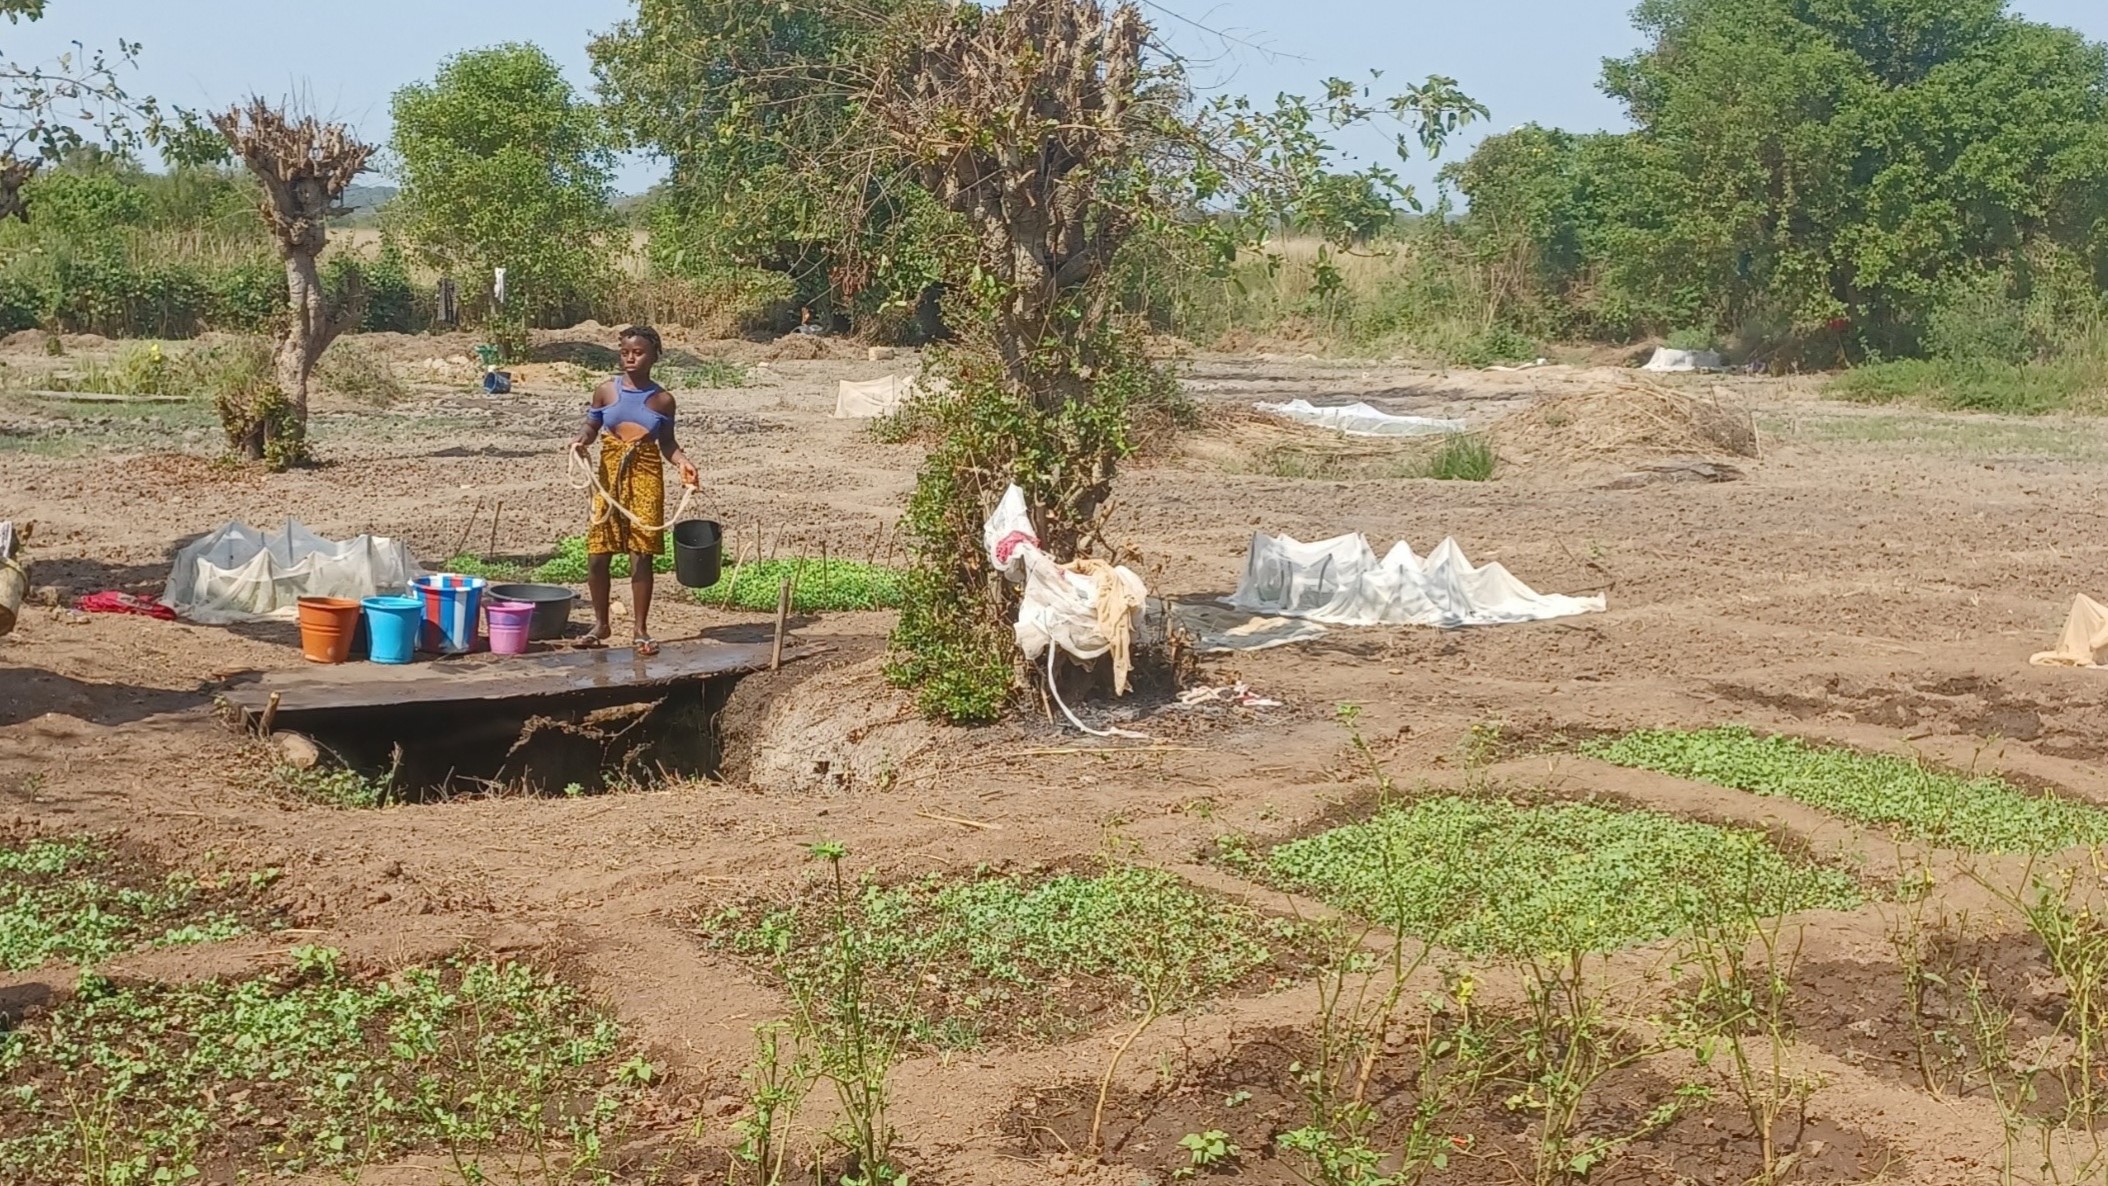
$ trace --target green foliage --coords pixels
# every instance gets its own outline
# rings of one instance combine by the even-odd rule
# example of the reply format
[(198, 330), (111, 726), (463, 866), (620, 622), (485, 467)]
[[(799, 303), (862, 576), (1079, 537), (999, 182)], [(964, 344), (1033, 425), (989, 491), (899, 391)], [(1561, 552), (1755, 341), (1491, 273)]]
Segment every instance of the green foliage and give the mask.
[(900, 0), (850, 6), (817, 2), (696, 4), (682, 0), (644, 0), (628, 19), (591, 43), (601, 96), (631, 145), (652, 148), (672, 161), (671, 177), (648, 209), (651, 264), (663, 275), (706, 279), (728, 266), (777, 274), (789, 279), (788, 302), (825, 314), (846, 311), (879, 337), (901, 336), (867, 320), (904, 328), (905, 315), (933, 283), (957, 275), (965, 256), (955, 218), (899, 170), (899, 160), (880, 148), (865, 111), (851, 99), (892, 17), (912, 5)]
[(903, 574), (897, 569), (862, 562), (808, 557), (787, 557), (727, 566), (718, 585), (692, 593), (701, 604), (765, 612), (776, 609), (783, 579), (792, 581), (792, 608), (798, 612), (849, 612), (899, 608), (903, 599)]
[(282, 764), (273, 770), (273, 779), (282, 788), (300, 799), (342, 809), (357, 810), (381, 807), (398, 801), (401, 797), (396, 788), (394, 772), (378, 777), (369, 776), (344, 766), (322, 765), (304, 769)]
[(28, 225), (0, 220), (0, 325), (12, 329), (35, 327), (116, 337), (186, 338), (208, 330), (264, 333), (284, 317), (286, 277), (255, 217), (256, 192), (248, 178), (215, 168), (179, 168), (165, 174), (148, 174), (121, 160), (81, 153), (61, 167), (38, 176), (25, 190), (25, 201), (40, 212)]
[(1493, 477), (1497, 456), (1489, 439), (1479, 434), (1454, 434), (1447, 437), (1427, 463), (1425, 477), (1441, 480), (1488, 481)]
[(721, 359), (700, 359), (690, 364), (664, 367), (658, 377), (665, 386), (677, 390), (721, 389), (745, 387), (751, 377), (751, 370), (745, 365)]
[(1582, 746), (1584, 754), (1615, 764), (1651, 770), (1767, 796), (1785, 797), (1858, 822), (1888, 827), (1900, 835), (1948, 847), (1981, 852), (2045, 852), (2108, 840), (2108, 810), (2052, 796), (2026, 791), (1994, 776), (1961, 775), (1930, 768), (1912, 759), (1815, 746), (1791, 738), (1760, 736), (1740, 726), (1694, 731), (1642, 731)]
[(596, 108), (577, 97), (555, 62), (538, 47), (514, 43), (461, 53), (442, 62), (434, 81), (401, 88), (392, 99), (393, 149), (401, 192), (384, 213), (390, 231), (411, 243), (424, 261), (474, 284), (488, 283), (494, 267), (507, 268), (508, 306), (534, 321), (559, 316), (597, 291), (607, 262), (607, 239), (618, 227), (611, 205), (614, 158), (608, 130)]
[[(866, 885), (850, 899), (846, 918), (885, 1014), (904, 1019), (920, 1043), (963, 1047), (1015, 1033), (1057, 1040), (1088, 1024), (1093, 1009), (1116, 1003), (1141, 1007), (1139, 978), (1147, 971), (1170, 985), (1169, 1008), (1181, 1008), (1234, 987), (1285, 958), (1300, 957), (1307, 941), (1248, 910), (1203, 896), (1166, 872), (1121, 866), (1095, 874), (1062, 874), (1041, 880), (986, 872), (971, 878), (932, 877), (897, 887)], [(832, 925), (832, 901), (808, 899), (781, 906), (734, 908), (705, 921), (711, 941), (796, 981), (825, 975), (828, 964), (822, 937)]]
[(899, 686), (914, 687), (924, 715), (961, 724), (993, 720), (1009, 702), (1017, 676), (1012, 664), (1014, 638), (998, 619), (1004, 607), (990, 604), (981, 522), (1008, 482), (1022, 488), (1045, 546), (1058, 555), (1073, 551), (1078, 527), (1050, 518), (1044, 509), (1075, 505), (1079, 495), (1131, 451), (1131, 409), (1147, 400), (1168, 404), (1171, 379), (1144, 359), (1137, 344), (1109, 335), (1089, 348), (1096, 372), (1077, 397), (1046, 405), (1015, 389), (986, 356), (948, 353), (937, 364), (949, 386), (943, 398), (918, 400), (914, 414), (937, 439), (922, 466), (903, 524), (918, 553), (902, 587), (902, 615), (892, 638), (894, 653), (887, 675)]
[(1442, 797), (1382, 809), (1371, 819), (1277, 847), (1261, 866), (1269, 878), (1406, 934), (1464, 952), (1519, 955), (1608, 950), (1681, 933), (1737, 903), (1757, 900), (1789, 910), (1856, 907), (1861, 901), (1852, 878), (1840, 871), (1798, 863), (1775, 850), (1760, 833), (1690, 822), (1659, 814), (1570, 803), (1524, 808), (1502, 800)]
[(114, 856), (97, 844), (84, 840), (37, 840), (15, 847), (0, 848), (0, 971), (28, 971), (54, 959), (92, 965), (142, 946), (186, 945), (236, 937), (248, 930), (236, 916), (200, 908), (198, 880), (178, 872), (147, 888), (114, 884)]
[(1515, 286), (1510, 315), (1616, 336), (1705, 326), (1777, 359), (1831, 364), (1843, 353), (1913, 354), (1924, 346), (1929, 321), (1956, 284), (1991, 279), (2023, 294), (2044, 261), (2064, 256), (2078, 272), (2099, 273), (2108, 177), (2108, 52), (2072, 31), (2021, 20), (2000, 0), (1925, 3), (1920, 0), (1647, 0), (1636, 16), (1651, 45), (1605, 67), (1604, 90), (1625, 104), (1638, 129), (1628, 134), (1579, 136), (1532, 127), (1490, 139), (1450, 178), (1472, 203), (1463, 232), (1486, 265)]
[(446, 1153), (464, 1181), (517, 1180), (502, 1161), (512, 1146), (549, 1181), (569, 1181), (599, 1169), (605, 1142), (635, 1090), (617, 1082), (620, 1036), (613, 1020), (590, 1011), (577, 991), (519, 964), (464, 959), (433, 967), (410, 967), (384, 978), (356, 975), (329, 949), (294, 949), (291, 968), (264, 976), (176, 985), (90, 983), (53, 1010), (22, 1025), (0, 1047), (0, 1090), (7, 1091), (14, 1120), (0, 1144), (0, 1175), (14, 1181), (139, 1183), (195, 1181), (208, 1166), (227, 1180), (341, 1172), (422, 1150)]
[[(587, 580), (589, 563), (585, 536), (561, 539), (553, 556), (532, 571), (532, 581), (553, 584), (582, 584)], [(616, 554), (611, 561), (611, 572), (617, 579), (627, 579), (630, 574), (630, 560), (627, 554)], [(653, 572), (661, 574), (671, 572), (674, 564), (670, 550), (653, 558)]]
[(1942, 358), (1873, 363), (1848, 370), (1829, 381), (1828, 391), (1851, 402), (1875, 404), (1916, 402), (1947, 410), (2032, 415), (2070, 411), (2100, 411), (2108, 388), (2108, 357), (2088, 352), (2045, 361), (2015, 364), (1984, 361), (1959, 361)]

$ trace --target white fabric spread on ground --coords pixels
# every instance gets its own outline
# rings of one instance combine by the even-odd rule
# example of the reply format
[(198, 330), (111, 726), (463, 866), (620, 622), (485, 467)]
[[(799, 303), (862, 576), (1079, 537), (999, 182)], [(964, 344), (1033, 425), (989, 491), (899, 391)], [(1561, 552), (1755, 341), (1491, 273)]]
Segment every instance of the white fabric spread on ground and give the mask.
[(1258, 403), (1254, 405), (1260, 411), (1305, 424), (1337, 430), (1353, 436), (1415, 436), (1460, 433), (1467, 429), (1465, 421), (1390, 414), (1362, 402), (1338, 407), (1320, 407), (1300, 398), (1286, 403)]
[(2093, 667), (2100, 666), (2100, 654), (2108, 645), (2108, 607), (2084, 595), (2079, 595), (2075, 600), (2062, 636), (2055, 650), (2034, 655), (2031, 662), (2039, 666), (2060, 666)]
[[(839, 381), (838, 398), (833, 417), (860, 419), (876, 418), (893, 414), (925, 390), (924, 385), (917, 378), (896, 375), (868, 381)], [(933, 381), (927, 389), (941, 395), (946, 388), (940, 381)]]
[(363, 535), (341, 542), (317, 536), (296, 521), (288, 520), (285, 530), (267, 535), (243, 523), (231, 523), (183, 548), (177, 554), (162, 601), (187, 620), (209, 625), (296, 617), (298, 599), (307, 596), (354, 598), (405, 593), (412, 579), (425, 574), (404, 543), (385, 537)]
[(1652, 357), (1641, 369), (1652, 372), (1684, 372), (1718, 370), (1723, 366), (1723, 359), (1718, 353), (1710, 351), (1681, 351), (1663, 347), (1657, 349)]
[(1495, 562), (1475, 568), (1452, 538), (1444, 540), (1423, 560), (1401, 541), (1380, 561), (1363, 535), (1351, 534), (1308, 544), (1260, 533), (1254, 537), (1240, 586), (1227, 604), (1257, 614), (1305, 618), (1334, 625), (1408, 625), (1446, 627), (1505, 624), (1545, 620), (1605, 610), (1604, 596), (1577, 597), (1536, 593)]

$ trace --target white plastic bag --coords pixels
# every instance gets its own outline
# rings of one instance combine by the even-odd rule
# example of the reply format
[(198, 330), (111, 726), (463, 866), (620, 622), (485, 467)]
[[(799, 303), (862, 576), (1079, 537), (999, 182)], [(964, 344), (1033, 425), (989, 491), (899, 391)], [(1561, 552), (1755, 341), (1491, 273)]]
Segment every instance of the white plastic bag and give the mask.
[(1110, 623), (1101, 621), (1099, 609), (1101, 583), (1125, 608), (1129, 638), (1140, 626), (1147, 590), (1141, 579), (1128, 568), (1058, 564), (1042, 552), (1020, 488), (1009, 488), (984, 525), (984, 546), (992, 565), (1012, 583), (1025, 587), (1014, 634), (1024, 655), (1036, 661), (1053, 645), (1081, 660), (1095, 659), (1110, 653), (1122, 641), (1108, 637)]

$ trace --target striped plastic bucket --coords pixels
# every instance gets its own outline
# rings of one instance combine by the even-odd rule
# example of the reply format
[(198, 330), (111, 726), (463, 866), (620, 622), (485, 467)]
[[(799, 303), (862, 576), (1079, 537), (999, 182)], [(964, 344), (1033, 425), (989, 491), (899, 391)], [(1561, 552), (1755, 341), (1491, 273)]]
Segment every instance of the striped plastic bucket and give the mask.
[(442, 573), (418, 578), (412, 582), (414, 591), (423, 601), (423, 618), (419, 644), (423, 651), (442, 654), (466, 654), (475, 649), (481, 596), (488, 583), (484, 578)]

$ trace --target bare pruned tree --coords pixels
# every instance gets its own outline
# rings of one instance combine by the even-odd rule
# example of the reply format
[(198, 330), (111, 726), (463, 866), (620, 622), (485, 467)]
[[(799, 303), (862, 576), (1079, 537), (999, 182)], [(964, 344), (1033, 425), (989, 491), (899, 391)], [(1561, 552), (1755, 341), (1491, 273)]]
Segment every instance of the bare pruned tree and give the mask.
[(287, 329), (274, 354), (274, 369), (284, 404), (278, 408), (256, 409), (255, 423), (240, 435), (247, 456), (281, 466), (305, 460), (309, 385), (316, 363), (331, 343), (363, 316), (365, 293), (358, 285), (333, 296), (323, 288), (317, 261), (327, 244), (327, 219), (342, 212), (338, 204), (347, 185), (364, 170), (375, 149), (359, 140), (345, 124), (323, 122), (311, 116), (295, 118), (259, 98), (213, 116), (213, 123), (238, 157), (262, 183), (261, 213), (276, 241), (286, 269), (289, 297)]

